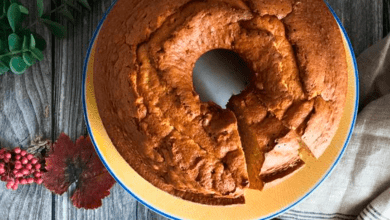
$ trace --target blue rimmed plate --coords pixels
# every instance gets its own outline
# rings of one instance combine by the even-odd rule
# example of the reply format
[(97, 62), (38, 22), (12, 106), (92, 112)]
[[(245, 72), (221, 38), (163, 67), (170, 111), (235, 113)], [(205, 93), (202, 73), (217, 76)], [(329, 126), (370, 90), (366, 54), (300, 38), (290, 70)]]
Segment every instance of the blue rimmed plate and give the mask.
[(329, 175), (344, 153), (352, 133), (357, 113), (358, 103), (358, 72), (353, 50), (345, 31), (333, 10), (329, 7), (339, 25), (343, 37), (348, 66), (348, 85), (347, 100), (342, 119), (336, 134), (330, 145), (320, 159), (306, 166), (290, 178), (278, 185), (260, 192), (255, 190), (247, 189), (245, 192), (246, 204), (226, 207), (214, 206), (208, 206), (190, 202), (173, 196), (155, 187), (145, 180), (132, 169), (121, 156), (112, 143), (104, 127), (98, 112), (93, 85), (93, 69), (96, 41), (99, 36), (99, 31), (115, 3), (115, 1), (101, 20), (94, 34), (89, 47), (84, 65), (83, 84), (83, 105), (86, 123), (91, 139), (100, 158), (106, 167), (119, 184), (139, 201), (151, 209), (166, 217), (177, 219), (263, 219), (275, 217), (297, 204), (305, 198)]

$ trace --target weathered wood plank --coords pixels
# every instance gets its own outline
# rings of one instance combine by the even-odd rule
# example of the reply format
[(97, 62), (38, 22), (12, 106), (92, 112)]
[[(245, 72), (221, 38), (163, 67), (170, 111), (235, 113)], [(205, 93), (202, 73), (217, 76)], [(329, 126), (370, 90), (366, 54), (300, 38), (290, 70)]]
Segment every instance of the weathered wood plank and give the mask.
[(123, 189), (119, 184), (115, 184), (111, 191), (111, 195), (103, 200), (103, 205), (99, 209), (91, 210), (78, 209), (73, 206), (69, 198), (70, 193), (73, 189), (70, 190), (62, 196), (58, 196), (55, 200), (56, 203), (55, 208), (56, 213), (53, 219), (86, 220), (115, 220), (119, 219), (128, 220), (138, 220), (144, 218), (137, 218), (136, 213), (137, 203), (134, 198)]
[[(55, 75), (54, 79), (55, 107), (55, 128), (54, 132), (57, 137), (62, 132), (67, 133), (74, 141), (81, 135), (86, 135), (86, 128), (84, 123), (81, 94), (82, 82), (82, 69), (85, 56), (92, 34), (106, 9), (110, 6), (112, 0), (102, 0), (95, 3), (91, 12), (84, 11), (84, 15), (77, 18), (79, 21), (74, 25), (67, 23), (69, 33), (67, 39), (63, 40), (56, 40), (55, 45)], [(52, 219), (67, 219), (71, 220), (84, 219), (137, 219), (136, 214), (137, 201), (116, 183), (111, 191), (111, 195), (105, 199), (101, 208), (93, 210), (76, 209), (72, 204), (69, 198), (73, 189), (71, 189), (62, 196), (54, 196), (55, 206), (55, 215)]]
[[(54, 84), (62, 86), (57, 90), (56, 98), (57, 102), (62, 103), (55, 108), (59, 109), (56, 128), (63, 128), (64, 130), (59, 129), (56, 134), (62, 131), (69, 133), (72, 138), (75, 139), (84, 132), (84, 124), (79, 122), (82, 116), (80, 112), (81, 108), (80, 98), (76, 97), (80, 94), (75, 88), (79, 87), (81, 77), (82, 58), (80, 54), (85, 54), (86, 36), (90, 36), (91, 30), (80, 32), (85, 25), (96, 26), (96, 21), (94, 18), (101, 16), (94, 10), (91, 24), (90, 17), (84, 17), (84, 24), (73, 28), (69, 34), (69, 40), (65, 42), (56, 44), (56, 59), (61, 60), (61, 63), (56, 64), (56, 70), (62, 71)], [(368, 0), (356, 2), (351, 0), (342, 2), (333, 0), (329, 2), (335, 9), (349, 32), (357, 54), (371, 44), (380, 39), (383, 32), (382, 20), (382, 15), (377, 13), (382, 9), (382, 4), (378, 3), (373, 5)], [(113, 195), (104, 201), (104, 205), (101, 209), (92, 211), (77, 210), (72, 207), (67, 196), (56, 198), (56, 217), (63, 219), (109, 219), (114, 218), (137, 219), (166, 219), (151, 211), (139, 203), (135, 203), (133, 199), (122, 189), (117, 184), (113, 190)], [(359, 9), (365, 13), (357, 13), (351, 9)], [(68, 107), (73, 104), (71, 110), (65, 109), (64, 106)], [(125, 205), (123, 201), (131, 201)], [(68, 77), (64, 74), (72, 74)], [(120, 195), (114, 195), (118, 191)], [(366, 21), (361, 24), (360, 20)], [(68, 83), (63, 84), (66, 80)], [(127, 197), (129, 200), (123, 199)], [(372, 17), (373, 13), (376, 16)]]
[(355, 51), (356, 57), (367, 48), (383, 38), (383, 0), (327, 0), (338, 16), (342, 22), (352, 42)]
[[(51, 139), (52, 117), (45, 114), (45, 110), (51, 108), (52, 100), (52, 51), (50, 46), (44, 51), (45, 59), (36, 64), (23, 75), (14, 75), (8, 72), (0, 77), (0, 144), (4, 147), (12, 148), (18, 146), (27, 147), (30, 143), (32, 139), (39, 135)], [(0, 182), (0, 219), (37, 219), (52, 220), (52, 198), (51, 193), (42, 186), (36, 184), (20, 186), (17, 191), (7, 190), (4, 183)], [(24, 0), (20, 1), (30, 10), (29, 22), (33, 21), (36, 13), (36, 1)], [(47, 30), (41, 27), (37, 27), (35, 31), (43, 36), (49, 44), (51, 41), (51, 35)], [(45, 0), (46, 9), (50, 10), (50, 0)]]
[[(100, 18), (111, 2), (107, 0), (95, 5), (91, 15), (81, 17), (83, 23), (71, 28), (68, 40), (56, 41), (54, 89), (55, 98), (53, 112), (46, 118), (45, 113), (46, 108), (52, 111), (52, 75), (51, 44), (45, 51), (45, 60), (37, 64), (21, 76), (6, 74), (0, 77), (0, 142), (2, 146), (13, 147), (18, 145), (27, 146), (33, 137), (40, 135), (47, 137), (57, 137), (60, 132), (66, 132), (75, 140), (78, 136), (86, 134), (82, 113), (81, 98), (81, 78), (83, 61), (90, 37)], [(2, 219), (164, 219), (137, 202), (117, 184), (112, 189), (111, 196), (104, 200), (104, 205), (100, 209), (89, 211), (75, 209), (70, 202), (68, 193), (62, 197), (54, 196), (55, 206), (54, 215), (52, 215), (52, 198), (50, 193), (42, 187), (34, 185), (28, 186), (23, 186), (16, 192), (5, 189), (5, 183), (0, 183), (0, 214)], [(390, 0), (329, 0), (329, 4), (333, 7), (345, 26), (353, 44), (357, 55), (390, 32)], [(50, 44), (51, 41), (50, 34), (44, 29), (37, 29)], [(22, 0), (31, 11), (35, 11), (35, 1)], [(47, 9), (50, 7), (49, 0), (45, 0)], [(54, 128), (52, 124), (52, 116), (54, 121)]]
[(152, 211), (140, 203), (138, 203), (137, 212), (138, 219), (153, 220), (165, 220), (168, 219)]

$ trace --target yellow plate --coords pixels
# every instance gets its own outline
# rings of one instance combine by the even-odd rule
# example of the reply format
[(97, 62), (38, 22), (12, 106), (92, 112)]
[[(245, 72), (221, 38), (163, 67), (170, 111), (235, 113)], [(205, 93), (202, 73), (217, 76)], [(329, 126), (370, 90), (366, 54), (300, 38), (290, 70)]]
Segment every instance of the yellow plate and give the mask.
[(274, 217), (282, 213), (304, 199), (328, 176), (343, 154), (351, 136), (357, 112), (358, 102), (358, 79), (357, 66), (352, 47), (345, 31), (333, 10), (329, 7), (338, 23), (344, 39), (348, 65), (348, 89), (346, 107), (338, 130), (330, 145), (318, 161), (312, 161), (289, 179), (274, 187), (261, 192), (249, 189), (245, 191), (246, 204), (224, 207), (203, 205), (183, 200), (173, 196), (155, 187), (144, 179), (133, 170), (121, 156), (112, 143), (103, 125), (97, 109), (93, 83), (93, 70), (95, 47), (94, 43), (98, 37), (98, 33), (107, 15), (115, 3), (116, 0), (106, 13), (99, 24), (91, 42), (84, 65), (83, 84), (83, 104), (86, 123), (91, 139), (100, 158), (106, 167), (119, 184), (139, 201), (151, 209), (166, 217), (177, 219), (249, 219), (265, 219)]

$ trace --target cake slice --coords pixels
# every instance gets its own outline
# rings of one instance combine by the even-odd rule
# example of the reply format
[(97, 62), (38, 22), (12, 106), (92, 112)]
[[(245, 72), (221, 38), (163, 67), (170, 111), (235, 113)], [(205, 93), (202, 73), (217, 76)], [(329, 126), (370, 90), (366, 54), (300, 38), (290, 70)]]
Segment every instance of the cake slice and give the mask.
[(250, 184), (250, 188), (262, 190), (265, 185), (278, 179), (282, 179), (301, 168), (304, 164), (299, 155), (299, 151), (302, 146), (300, 137), (292, 130), (286, 127), (283, 123), (270, 113), (266, 109), (253, 92), (247, 91), (232, 97), (227, 106), (231, 110), (236, 114), (238, 122), (239, 131), (247, 163), (247, 167)]
[(265, 153), (265, 159), (262, 167), (260, 173), (260, 177), (264, 182), (266, 187), (270, 187), (275, 185), (287, 178), (302, 168), (305, 163), (300, 155), (300, 150), (305, 147), (302, 143), (301, 139), (295, 132), (290, 130), (286, 135), (276, 140), (275, 141), (275, 145), (273, 149)]

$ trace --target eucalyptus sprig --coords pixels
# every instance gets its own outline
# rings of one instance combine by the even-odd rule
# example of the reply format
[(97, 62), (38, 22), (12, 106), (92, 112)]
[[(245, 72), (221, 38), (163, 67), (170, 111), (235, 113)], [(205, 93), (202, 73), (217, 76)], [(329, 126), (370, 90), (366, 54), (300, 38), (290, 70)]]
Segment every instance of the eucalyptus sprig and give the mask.
[[(87, 0), (60, 0), (54, 1), (54, 9), (49, 12), (45, 13), (43, 0), (37, 0), (36, 20), (30, 25), (26, 27), (23, 26), (23, 22), (29, 13), (29, 10), (25, 7), (17, 0), (0, 0), (0, 75), (5, 73), (10, 70), (16, 74), (23, 74), (27, 69), (38, 61), (42, 61), (44, 58), (42, 51), (46, 48), (46, 42), (43, 37), (38, 34), (31, 31), (31, 28), (35, 25), (45, 25), (51, 32), (55, 36), (59, 38), (63, 38), (67, 36), (67, 30), (65, 26), (51, 18), (54, 17), (63, 17), (75, 24), (74, 12), (81, 13), (81, 11), (77, 5), (77, 3), (89, 10), (92, 10)], [(54, 12), (56, 16), (52, 16)]]

